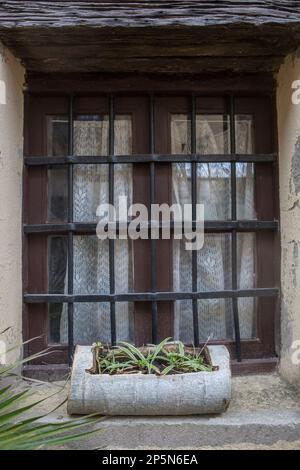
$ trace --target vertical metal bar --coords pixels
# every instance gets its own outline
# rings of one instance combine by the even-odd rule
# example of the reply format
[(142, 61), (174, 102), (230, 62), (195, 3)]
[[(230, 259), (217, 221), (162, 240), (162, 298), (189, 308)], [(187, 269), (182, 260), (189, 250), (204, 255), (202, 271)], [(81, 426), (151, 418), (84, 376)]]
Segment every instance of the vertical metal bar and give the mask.
[[(151, 291), (156, 293), (157, 287), (157, 245), (156, 240), (151, 238), (151, 281)], [(155, 126), (154, 122), (155, 118), (154, 113), (154, 96), (150, 94), (150, 152), (152, 155), (155, 151)], [(158, 339), (158, 306), (156, 301), (152, 301), (151, 306), (152, 330), (152, 343), (157, 345)], [(151, 223), (151, 212), (152, 204), (155, 204), (156, 197), (155, 184), (155, 163), (151, 161), (150, 166), (150, 203), (149, 220)]]
[[(241, 362), (241, 349), (240, 330), (238, 308), (238, 300), (236, 297), (232, 299), (233, 314), (235, 337), (236, 351), (237, 361)], [(232, 239), (231, 247), (232, 271), (232, 289), (236, 291), (238, 286), (237, 277), (237, 234), (236, 230), (233, 230), (231, 235)], [(237, 204), (236, 181), (236, 163), (232, 161), (231, 166), (231, 218), (233, 221), (237, 220)], [(235, 122), (235, 107), (234, 98), (231, 94), (230, 99), (230, 131), (231, 153), (234, 154), (236, 153), (236, 145)]]
[[(196, 219), (197, 187), (197, 163), (192, 161), (191, 166), (191, 185), (192, 207), (192, 220), (195, 221)], [(191, 153), (194, 154), (196, 153), (196, 99), (194, 95), (192, 96), (191, 111)], [(192, 299), (193, 321), (194, 344), (197, 348), (199, 345), (199, 328), (198, 305), (198, 299)], [(192, 291), (197, 293), (197, 277), (198, 273), (197, 268), (197, 251), (193, 249), (192, 254)]]
[[(113, 239), (109, 239), (109, 266), (110, 288), (110, 294), (115, 294), (115, 244)], [(109, 123), (109, 154), (114, 156), (114, 103), (114, 99), (113, 95), (110, 96)], [(110, 311), (111, 333), (111, 344), (114, 346), (116, 343), (116, 313), (115, 302), (114, 300), (110, 302)], [(114, 164), (109, 162), (109, 204), (114, 205)]]
[[(227, 307), (225, 310), (225, 320), (226, 334), (226, 338), (233, 338), (234, 328), (232, 322), (232, 318), (231, 311), (228, 312)], [(223, 132), (224, 136), (228, 136), (228, 131), (230, 134), (230, 125), (228, 121), (228, 110), (225, 110), (223, 117)], [(225, 247), (224, 252), (225, 259), (228, 259), (231, 255), (231, 237), (229, 240), (226, 236), (224, 242)], [(224, 285), (224, 289), (231, 289), (231, 284), (232, 280), (225, 279), (224, 281), (226, 281)], [(228, 154), (232, 151), (224, 147), (224, 152)], [(228, 145), (230, 145), (230, 139), (228, 139)], [(230, 184), (229, 190), (230, 192), (231, 184), (231, 180), (229, 184)]]
[[(74, 306), (73, 302), (68, 303), (68, 356), (69, 364), (71, 364), (73, 356), (74, 348), (74, 331), (73, 318)], [(68, 232), (68, 294), (71, 295), (73, 294), (73, 232)], [(73, 223), (73, 164), (69, 162), (68, 165), (68, 222)], [(69, 101), (69, 118), (68, 141), (68, 147), (69, 155), (73, 155), (73, 123), (74, 119), (73, 112), (73, 103), (74, 99), (73, 96), (70, 96)]]

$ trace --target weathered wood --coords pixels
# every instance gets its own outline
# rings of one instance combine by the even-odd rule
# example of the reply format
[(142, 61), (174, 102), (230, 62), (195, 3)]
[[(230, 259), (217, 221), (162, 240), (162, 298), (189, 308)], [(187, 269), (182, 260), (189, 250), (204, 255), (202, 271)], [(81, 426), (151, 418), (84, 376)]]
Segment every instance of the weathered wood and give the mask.
[(193, 26), (204, 26), (221, 24), (245, 23), (259, 25), (268, 23), (281, 24), (299, 22), (300, 2), (287, 0), (279, 1), (265, 0), (267, 1), (257, 0), (251, 3), (247, 0), (211, 1), (182, 0), (160, 1), (156, 0), (138, 1), (116, 1), (109, 1), (5, 1), (1, 2), (0, 9), (1, 24), (5, 27), (27, 27), (34, 26), (61, 27), (68, 26), (127, 27), (184, 25)]
[(35, 93), (50, 94), (65, 93), (66, 89), (70, 93), (99, 93), (99, 90), (104, 93), (147, 93), (150, 91), (176, 94), (177, 96), (181, 93), (186, 94), (187, 92), (201, 94), (218, 94), (222, 88), (222, 93), (235, 93), (240, 92), (256, 95), (270, 93), (274, 92), (276, 88), (276, 81), (271, 73), (253, 73), (249, 75), (243, 74), (242, 80), (239, 75), (233, 74), (215, 74), (187, 75), (180, 74), (172, 76), (172, 80), (165, 74), (154, 75), (144, 74), (131, 74), (93, 73), (63, 74), (51, 73), (41, 74), (34, 72), (28, 72), (27, 77), (27, 85), (29, 90)]
[(27, 59), (26, 63), (29, 70), (41, 70), (45, 73), (50, 73), (54, 71), (64, 73), (75, 73), (83, 70), (87, 72), (96, 72), (100, 70), (102, 72), (129, 73), (163, 73), (168, 74), (175, 73), (220, 72), (224, 71), (239, 72), (250, 72), (254, 70), (261, 71), (270, 72), (276, 69), (281, 60), (281, 57), (272, 57), (267, 59), (264, 57), (242, 58), (230, 57), (200, 57), (188, 58), (174, 57), (170, 58), (162, 57), (145, 57), (133, 59), (124, 57), (103, 59), (100, 57), (80, 57), (80, 59), (68, 57), (68, 59), (63, 58), (41, 59)]
[(28, 70), (45, 73), (60, 72), (116, 72), (191, 73), (220, 71), (253, 72), (259, 71), (272, 72), (277, 70), (285, 55), (297, 48), (300, 40), (300, 1), (259, 1), (251, 2), (244, 0), (213, 1), (183, 0), (151, 0), (145, 1), (104, 0), (100, 1), (0, 1), (0, 40), (20, 58)]

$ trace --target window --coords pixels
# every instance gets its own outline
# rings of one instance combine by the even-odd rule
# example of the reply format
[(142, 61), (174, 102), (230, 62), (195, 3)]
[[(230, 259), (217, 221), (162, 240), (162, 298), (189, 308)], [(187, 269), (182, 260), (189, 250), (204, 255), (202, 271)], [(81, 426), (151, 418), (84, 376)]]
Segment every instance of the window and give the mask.
[[(276, 297), (278, 293), (274, 257), (278, 225), (276, 207), (276, 159), (272, 138), (272, 99), (266, 96), (250, 97), (237, 95), (213, 96), (182, 94), (165, 96), (160, 93), (135, 96), (113, 95), (42, 97), (33, 93), (28, 97), (26, 154), (25, 215), (26, 255), (24, 296), (28, 336), (44, 335), (39, 344), (31, 346), (31, 352), (48, 345), (55, 345), (55, 351), (48, 361), (55, 363), (71, 361), (75, 344), (89, 344), (98, 340), (113, 344), (122, 339), (140, 344), (159, 341), (167, 335), (193, 345), (208, 341), (228, 344), (233, 358), (238, 360), (268, 357), (275, 355), (274, 332)], [(119, 195), (126, 196), (128, 203), (205, 203), (205, 240), (203, 250), (186, 251), (182, 240), (99, 240), (96, 236), (96, 208), (102, 202), (117, 204)]]

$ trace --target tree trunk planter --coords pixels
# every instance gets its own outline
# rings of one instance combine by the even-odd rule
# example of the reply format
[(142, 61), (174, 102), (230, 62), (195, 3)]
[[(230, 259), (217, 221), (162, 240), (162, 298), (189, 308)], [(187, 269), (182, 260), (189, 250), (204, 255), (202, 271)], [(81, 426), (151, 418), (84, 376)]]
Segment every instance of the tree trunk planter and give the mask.
[(100, 374), (94, 375), (86, 371), (92, 367), (93, 358), (90, 346), (77, 346), (74, 359), (71, 380), (71, 387), (68, 402), (68, 414), (85, 414), (96, 413), (108, 415), (189, 415), (222, 413), (227, 409), (231, 396), (231, 376), (229, 354), (226, 346), (207, 346), (212, 365), (217, 367), (211, 372), (197, 372), (160, 376), (152, 374), (122, 374), (116, 375)]

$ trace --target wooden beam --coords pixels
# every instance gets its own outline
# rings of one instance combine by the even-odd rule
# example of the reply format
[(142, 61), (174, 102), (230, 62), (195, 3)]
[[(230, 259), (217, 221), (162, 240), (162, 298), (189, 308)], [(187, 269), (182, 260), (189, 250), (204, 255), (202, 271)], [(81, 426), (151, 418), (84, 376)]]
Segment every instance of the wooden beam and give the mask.
[[(244, 75), (223, 72), (219, 73), (191, 75), (189, 74), (177, 74), (173, 76), (171, 81), (169, 76), (165, 74), (157, 74), (153, 75), (145, 74), (138, 74), (86, 73), (68, 74), (27, 72), (27, 87), (30, 92), (46, 94), (45, 92), (50, 94), (67, 93), (99, 93), (99, 90), (104, 93), (146, 93), (153, 92), (174, 93), (177, 95), (181, 93), (187, 94), (187, 90), (191, 93), (210, 93), (214, 95), (221, 93), (240, 93), (257, 96), (260, 94), (273, 93), (276, 88), (276, 81), (272, 74), (260, 73), (256, 72), (248, 75)], [(223, 84), (220, 90), (220, 83)]]
[(239, 72), (277, 72), (284, 56), (297, 49), (300, 39), (300, 1), (262, 1), (250, 2), (245, 0), (217, 1), (180, 0), (166, 1), (151, 0), (145, 1), (104, 0), (91, 2), (87, 1), (64, 2), (58, 1), (4, 1), (0, 3), (0, 40), (20, 58), (28, 71), (43, 73), (113, 72), (144, 73), (205, 73), (226, 71)]
[(82, 71), (89, 72), (142, 73), (162, 73), (166, 74), (179, 73), (190, 73), (190, 74), (228, 71), (235, 72), (247, 72), (260, 71), (271, 72), (277, 69), (282, 61), (282, 57), (207, 57), (149, 57), (129, 58), (120, 56), (118, 59), (116, 57), (103, 59), (101, 56), (90, 56), (80, 57), (80, 59), (68, 56), (63, 58), (53, 58), (39, 59), (27, 58), (25, 62), (28, 70), (38, 70), (44, 73), (78, 73)]
[(66, 27), (70, 26), (121, 27), (176, 26), (182, 25), (193, 26), (205, 26), (221, 24), (236, 24), (240, 23), (258, 25), (269, 23), (276, 24), (291, 24), (299, 21), (300, 7), (300, 2), (285, 0), (278, 1), (266, 0), (258, 0), (251, 2), (244, 0), (232, 0), (220, 2), (216, 0), (193, 1), (189, 0), (151, 0), (115, 1), (2, 1), (0, 7), (1, 26), (8, 28), (19, 27)]

